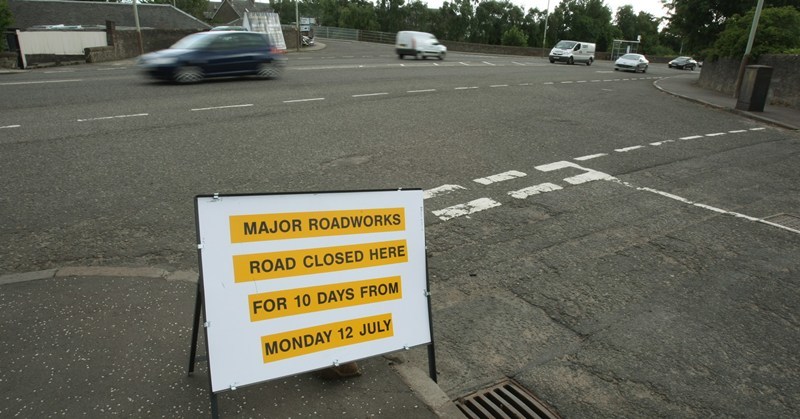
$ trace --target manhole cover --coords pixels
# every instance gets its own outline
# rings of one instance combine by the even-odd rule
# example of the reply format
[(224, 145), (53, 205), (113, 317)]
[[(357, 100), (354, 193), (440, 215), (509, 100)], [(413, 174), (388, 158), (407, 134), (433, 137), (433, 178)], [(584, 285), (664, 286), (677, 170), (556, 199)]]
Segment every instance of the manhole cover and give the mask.
[(552, 410), (530, 392), (511, 379), (507, 379), (499, 383), (459, 398), (455, 402), (458, 408), (469, 418), (491, 419), (500, 418), (516, 419), (520, 418), (543, 419), (561, 419)]
[(796, 231), (800, 231), (800, 217), (788, 214), (778, 214), (776, 215), (770, 216), (763, 219), (763, 220), (774, 224), (778, 224), (785, 227)]

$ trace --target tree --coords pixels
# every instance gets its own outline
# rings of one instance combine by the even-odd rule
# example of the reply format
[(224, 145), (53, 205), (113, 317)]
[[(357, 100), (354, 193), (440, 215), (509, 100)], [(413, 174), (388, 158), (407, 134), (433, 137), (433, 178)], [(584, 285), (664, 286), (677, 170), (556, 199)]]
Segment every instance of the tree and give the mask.
[[(689, 51), (700, 52), (712, 46), (725, 27), (727, 21), (735, 15), (743, 15), (756, 6), (756, 0), (662, 0), (662, 2), (670, 11), (668, 30), (672, 33), (680, 37), (685, 49)], [(800, 0), (765, 0), (764, 8), (790, 6), (800, 9)]]
[(569, 39), (597, 43), (597, 51), (607, 51), (613, 41), (615, 30), (612, 24), (611, 11), (602, 0), (564, 0), (555, 8), (550, 22), (557, 39)]
[(4, 34), (6, 28), (10, 27), (13, 23), (13, 18), (9, 9), (7, 0), (0, 0), (0, 36), (3, 36), (0, 39), (0, 51), (7, 49), (6, 42)]
[[(789, 53), (800, 49), (800, 11), (794, 7), (788, 6), (777, 8), (766, 8), (762, 10), (751, 53), (753, 59), (763, 54), (772, 54)], [(713, 52), (714, 56), (722, 57), (739, 58), (744, 54), (749, 36), (750, 28), (754, 18), (754, 9), (742, 16), (735, 15), (730, 19), (714, 45)]]

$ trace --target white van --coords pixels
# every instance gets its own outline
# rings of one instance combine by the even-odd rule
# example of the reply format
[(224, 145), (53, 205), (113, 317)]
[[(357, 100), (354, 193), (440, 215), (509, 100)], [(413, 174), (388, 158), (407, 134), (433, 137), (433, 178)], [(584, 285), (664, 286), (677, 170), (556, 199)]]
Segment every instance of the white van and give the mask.
[(549, 60), (552, 64), (557, 61), (562, 61), (571, 64), (578, 62), (585, 63), (587, 66), (592, 64), (595, 59), (595, 44), (593, 43), (565, 40), (561, 40), (553, 47), (549, 54)]
[(447, 48), (439, 42), (435, 36), (429, 33), (412, 31), (401, 31), (397, 33), (395, 46), (398, 57), (402, 59), (407, 55), (414, 56), (416, 60), (423, 59), (429, 56), (433, 56), (438, 57), (442, 61), (447, 53)]

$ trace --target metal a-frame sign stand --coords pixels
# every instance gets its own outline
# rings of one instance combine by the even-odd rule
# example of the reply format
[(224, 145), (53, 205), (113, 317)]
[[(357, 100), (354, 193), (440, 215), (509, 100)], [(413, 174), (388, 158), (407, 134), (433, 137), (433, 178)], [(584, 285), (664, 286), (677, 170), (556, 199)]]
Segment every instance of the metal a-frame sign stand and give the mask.
[[(202, 321), (206, 354), (205, 359), (208, 363), (209, 396), (212, 418), (219, 419), (219, 410), (217, 393), (213, 391), (208, 329), (210, 325), (207, 320), (206, 303), (204, 288), (204, 280), (202, 254), (203, 247), (201, 243), (199, 211), (198, 210), (198, 200), (204, 198), (219, 199), (223, 195), (216, 194), (204, 196), (197, 196), (195, 202), (195, 215), (198, 243), (199, 274), (194, 311), (188, 370), (188, 376), (192, 376), (198, 359), (197, 352), (200, 325)], [(431, 340), (426, 344), (427, 348), (429, 375), (434, 382), (438, 382), (436, 368), (432, 313), (430, 297), (430, 280), (427, 261), (427, 254), (425, 251), (425, 296), (427, 307), (428, 326)], [(309, 372), (320, 368), (311, 368), (303, 372)], [(245, 195), (226, 195), (230, 196), (247, 196)], [(229, 389), (235, 390), (236, 386)], [(361, 192), (371, 192), (369, 191), (357, 191)]]

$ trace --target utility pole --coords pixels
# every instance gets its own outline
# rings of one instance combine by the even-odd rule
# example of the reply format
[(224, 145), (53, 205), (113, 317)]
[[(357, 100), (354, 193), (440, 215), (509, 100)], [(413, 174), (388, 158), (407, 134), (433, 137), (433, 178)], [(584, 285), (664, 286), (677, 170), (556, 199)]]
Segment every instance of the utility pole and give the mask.
[(547, 4), (547, 8), (545, 12), (544, 26), (542, 46), (542, 53), (543, 57), (545, 56), (546, 52), (546, 46), (545, 48), (546, 40), (546, 36), (548, 27), (548, 23), (549, 11), (550, 0), (548, 0)]
[(739, 92), (746, 67), (749, 65), (751, 52), (755, 37), (760, 16), (763, 6), (764, 0), (758, 0), (749, 36), (744, 55), (742, 59), (738, 73), (734, 91), (734, 97), (738, 99)]
[(141, 33), (140, 25), (139, 21), (137, 4), (137, 0), (133, 0), (133, 7), (135, 23), (136, 27), (137, 39), (140, 55), (144, 54), (143, 47), (143, 43)]

